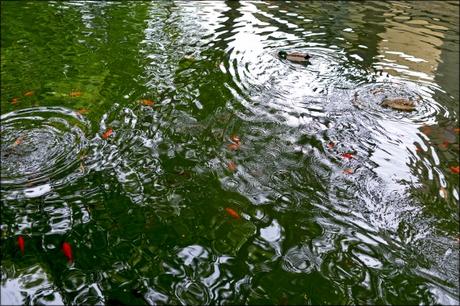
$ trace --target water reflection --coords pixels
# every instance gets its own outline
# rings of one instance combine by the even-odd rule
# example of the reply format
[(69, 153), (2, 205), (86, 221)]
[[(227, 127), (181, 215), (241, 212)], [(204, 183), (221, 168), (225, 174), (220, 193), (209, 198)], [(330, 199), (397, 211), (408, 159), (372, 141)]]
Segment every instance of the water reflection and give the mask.
[[(2, 272), (2, 303), (77, 303), (260, 304), (351, 303), (355, 304), (458, 303), (458, 241), (458, 176), (450, 168), (458, 165), (458, 91), (440, 77), (447, 69), (442, 62), (458, 54), (458, 13), (458, 3), (351, 3), (345, 7), (335, 3), (297, 2), (209, 2), (139, 3), (57, 2), (24, 4), (21, 9), (33, 19), (55, 16), (36, 31), (55, 34), (45, 45), (41, 34), (34, 35), (10, 4), (1, 3), (7, 9), (2, 24), (2, 240), (5, 244)], [(281, 60), (276, 54), (281, 49), (307, 52), (313, 57), (307, 66)], [(400, 112), (380, 105), (385, 98), (404, 98), (418, 102), (413, 112)], [(75, 252), (75, 262), (69, 266), (59, 249), (63, 241), (70, 241)], [(22, 258), (15, 241), (20, 234), (25, 238), (25, 254)], [(239, 219), (228, 214), (227, 207), (238, 213)], [(235, 137), (239, 137), (238, 146), (229, 147)], [(37, 93), (26, 97), (24, 87)], [(27, 67), (24, 74), (15, 67)]]

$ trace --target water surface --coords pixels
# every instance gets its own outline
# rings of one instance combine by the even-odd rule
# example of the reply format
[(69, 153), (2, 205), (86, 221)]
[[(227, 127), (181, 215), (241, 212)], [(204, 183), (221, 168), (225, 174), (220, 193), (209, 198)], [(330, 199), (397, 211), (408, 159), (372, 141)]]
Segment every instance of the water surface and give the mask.
[[(292, 1), (164, 2), (37, 2), (1, 1), (1, 304), (198, 304), (458, 304), (459, 286), (459, 174), (454, 172), (459, 163), (459, 2), (296, 2)], [(408, 113), (380, 106), (384, 98), (404, 98), (417, 101), (416, 110)], [(308, 52), (312, 58), (306, 66), (277, 58), (278, 50)], [(74, 260), (69, 263), (60, 248), (64, 241), (72, 245)], [(24, 255), (16, 244), (19, 235), (25, 239)]]

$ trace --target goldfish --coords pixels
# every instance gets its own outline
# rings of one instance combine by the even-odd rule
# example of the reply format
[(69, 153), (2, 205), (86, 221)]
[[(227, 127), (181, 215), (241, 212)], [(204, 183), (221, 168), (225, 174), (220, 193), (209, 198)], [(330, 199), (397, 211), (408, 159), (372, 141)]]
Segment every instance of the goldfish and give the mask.
[(424, 150), (419, 146), (416, 146), (415, 150), (416, 152), (420, 152)]
[(77, 92), (70, 92), (69, 95), (71, 97), (80, 97), (81, 96), (81, 92), (75, 91)]
[(328, 143), (327, 146), (330, 150), (331, 149), (335, 147), (334, 141), (333, 143), (332, 141)]
[(149, 99), (141, 99), (140, 101), (143, 105), (150, 106), (154, 105), (155, 103), (155, 102)]
[(35, 93), (32, 91), (28, 91), (24, 93), (24, 97), (25, 96), (29, 97), (33, 95)]
[(460, 166), (455, 166), (457, 167), (451, 166), (450, 169), (453, 173), (458, 174), (460, 173)]
[(352, 174), (353, 173), (353, 169), (349, 168), (347, 168), (343, 170), (343, 173), (348, 174)]
[(18, 137), (15, 141), (13, 146), (15, 146), (20, 145), (23, 141), (23, 137)]
[(225, 209), (229, 215), (236, 219), (239, 219), (240, 217), (238, 213), (234, 210), (232, 208), (228, 208), (229, 207), (225, 208)]
[(70, 244), (68, 242), (64, 242), (61, 249), (64, 254), (66, 257), (69, 263), (73, 261), (72, 249)]
[(240, 144), (240, 140), (239, 136), (238, 136), (234, 134), (233, 135), (232, 134), (230, 138), (231, 140), (231, 141), (237, 144)]
[(441, 187), (439, 191), (441, 197), (445, 199), (448, 197), (448, 193), (446, 189), (442, 187)]
[(85, 114), (89, 112), (88, 109), (84, 108), (81, 108), (76, 112), (81, 115)]
[(342, 157), (349, 159), (353, 158), (353, 154), (349, 153), (344, 153), (343, 152)]
[(449, 143), (446, 139), (444, 142), (443, 140), (443, 143), (439, 145), (441, 147), (447, 149), (449, 145)]
[(17, 241), (19, 248), (21, 251), (22, 255), (24, 255), (25, 245), (24, 240), (22, 236), (18, 236)]
[(102, 138), (105, 139), (109, 139), (107, 138), (113, 134), (113, 130), (110, 128), (108, 129), (102, 134)]
[(227, 146), (230, 150), (235, 151), (235, 150), (239, 150), (240, 146), (240, 144), (238, 143), (230, 143), (232, 144), (228, 144)]
[(234, 172), (237, 168), (237, 166), (235, 162), (231, 161), (230, 160), (227, 164), (227, 169), (232, 172)]
[(12, 97), (11, 104), (15, 105), (13, 104), (17, 104), (18, 100), (18, 98), (14, 97), (13, 99)]

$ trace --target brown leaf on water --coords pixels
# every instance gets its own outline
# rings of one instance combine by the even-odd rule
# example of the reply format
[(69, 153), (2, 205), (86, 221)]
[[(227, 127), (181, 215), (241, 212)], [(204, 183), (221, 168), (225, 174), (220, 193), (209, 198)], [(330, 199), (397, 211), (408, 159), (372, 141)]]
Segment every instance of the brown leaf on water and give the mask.
[(70, 92), (69, 95), (71, 97), (79, 97), (81, 96), (81, 92), (77, 91), (73, 92)]

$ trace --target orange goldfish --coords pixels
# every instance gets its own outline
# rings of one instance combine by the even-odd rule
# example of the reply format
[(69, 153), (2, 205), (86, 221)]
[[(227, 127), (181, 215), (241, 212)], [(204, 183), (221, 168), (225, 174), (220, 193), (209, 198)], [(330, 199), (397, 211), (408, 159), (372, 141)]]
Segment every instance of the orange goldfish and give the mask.
[(328, 143), (327, 146), (330, 150), (331, 149), (335, 147), (334, 141), (333, 143), (332, 141)]
[(348, 174), (353, 174), (353, 169), (349, 168), (347, 168), (343, 170), (343, 173)]
[(349, 159), (353, 158), (353, 154), (351, 153), (344, 153), (343, 152), (342, 157)]
[(140, 101), (143, 105), (150, 106), (154, 105), (155, 103), (155, 102), (149, 99), (141, 99)]
[(113, 130), (110, 128), (108, 129), (102, 134), (102, 138), (105, 139), (109, 139), (107, 138), (113, 134)]
[(236, 144), (240, 144), (240, 140), (239, 136), (238, 136), (234, 134), (230, 136), (230, 138), (232, 142), (234, 142)]
[(238, 143), (230, 143), (232, 144), (228, 144), (227, 146), (230, 150), (234, 151), (239, 150), (240, 146), (240, 144)]
[(69, 95), (71, 97), (80, 97), (81, 96), (81, 92), (75, 91), (77, 92), (70, 92)]
[(12, 97), (11, 104), (15, 105), (13, 104), (17, 104), (18, 100), (18, 98), (14, 97), (13, 99)]
[(17, 241), (19, 248), (21, 251), (22, 255), (24, 255), (25, 245), (24, 240), (22, 236), (18, 236)]
[(35, 93), (32, 91), (28, 91), (24, 93), (24, 97), (25, 96), (29, 97), (33, 95)]
[(230, 160), (227, 164), (227, 169), (232, 172), (234, 172), (237, 168), (237, 166), (235, 162), (231, 161)]
[(455, 166), (457, 167), (451, 166), (450, 169), (453, 173), (458, 174), (460, 173), (460, 166)]
[(69, 263), (73, 261), (72, 249), (70, 244), (68, 242), (64, 242), (61, 249), (64, 254), (66, 257)]
[(229, 207), (225, 208), (225, 209), (229, 215), (236, 219), (240, 219), (240, 215), (234, 210), (232, 208), (228, 208)]

